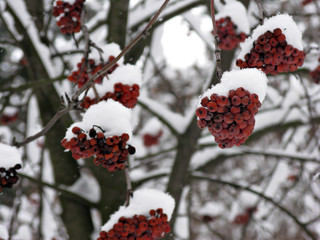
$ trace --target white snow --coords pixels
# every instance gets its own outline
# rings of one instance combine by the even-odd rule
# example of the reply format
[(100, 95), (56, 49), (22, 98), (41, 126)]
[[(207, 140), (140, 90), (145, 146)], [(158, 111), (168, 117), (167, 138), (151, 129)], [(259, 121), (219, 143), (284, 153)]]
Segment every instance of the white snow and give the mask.
[(161, 208), (163, 209), (163, 213), (167, 214), (169, 221), (175, 206), (175, 202), (173, 198), (168, 194), (155, 189), (141, 189), (133, 192), (133, 198), (130, 199), (130, 204), (128, 207), (122, 206), (119, 209), (119, 210), (112, 215), (107, 223), (103, 226), (100, 230), (108, 232), (118, 221), (120, 217), (132, 217), (135, 215), (143, 215), (147, 217), (150, 216), (149, 211), (153, 209), (154, 210)]
[(230, 17), (233, 23), (238, 27), (237, 30), (238, 33), (244, 32), (244, 33), (248, 34), (250, 33), (250, 29), (249, 22), (246, 9), (242, 3), (237, 1), (229, 1), (226, 5), (224, 5), (217, 15), (215, 16), (216, 20), (227, 17)]
[[(71, 5), (73, 5), (74, 4), (76, 0), (62, 0), (63, 2), (68, 3)], [(53, 6), (56, 6), (56, 2), (58, 1), (62, 1), (60, 0), (55, 0), (53, 4)]]
[[(111, 43), (107, 44), (104, 42), (100, 42), (96, 44), (101, 48), (103, 52), (102, 54), (105, 59), (103, 60), (107, 61), (109, 56), (113, 56), (115, 57), (120, 54), (121, 50), (119, 45), (115, 43)], [(93, 58), (96, 62), (96, 63), (100, 62), (100, 56), (97, 50), (94, 50), (90, 53), (89, 58)], [(117, 64), (122, 65), (124, 60), (123, 56), (122, 59), (121, 57), (117, 63)]]
[[(65, 138), (70, 139), (75, 136), (72, 132), (72, 128), (76, 126), (80, 128), (85, 131), (89, 131), (94, 125), (101, 127), (105, 131), (104, 133), (105, 137), (117, 135), (119, 136), (124, 133), (127, 133), (131, 139), (132, 134), (131, 119), (131, 110), (125, 107), (121, 104), (111, 99), (107, 101), (103, 101), (97, 104), (93, 105), (84, 113), (82, 121), (73, 123), (67, 130)], [(94, 129), (98, 132), (100, 131), (99, 127)]]
[(153, 117), (145, 124), (141, 131), (141, 134), (144, 134), (157, 135), (159, 132), (163, 127), (161, 123), (158, 118), (154, 117)]
[(0, 162), (0, 167), (3, 167), (7, 169), (13, 167), (17, 164), (22, 164), (21, 157), (21, 155), (18, 149), (15, 147), (2, 143), (0, 143), (0, 157), (1, 155)]
[(9, 236), (7, 230), (5, 226), (1, 225), (0, 226), (0, 239), (4, 239), (4, 240), (8, 239)]
[(199, 106), (202, 98), (206, 96), (209, 98), (214, 93), (219, 95), (228, 96), (228, 92), (231, 90), (235, 90), (240, 87), (242, 87), (247, 90), (252, 94), (253, 93), (257, 94), (261, 103), (262, 103), (266, 95), (267, 89), (267, 82), (268, 80), (265, 74), (261, 71), (252, 67), (251, 69), (233, 70), (229, 72), (224, 72), (221, 79), (221, 83), (217, 84), (218, 85), (213, 86), (209, 89), (200, 97)]
[(11, 116), (15, 115), (18, 111), (18, 109), (14, 107), (9, 106), (5, 108), (3, 112), (3, 114)]
[[(127, 84), (127, 85), (131, 86), (134, 84), (141, 86), (142, 82), (142, 74), (140, 69), (134, 65), (127, 64), (127, 65), (120, 66), (115, 69), (115, 71), (108, 75), (108, 79), (104, 78), (102, 84), (96, 84), (95, 86), (98, 93), (99, 97), (103, 97), (107, 92), (114, 92), (114, 85), (117, 83)], [(95, 98), (95, 95), (93, 89), (91, 88), (88, 92), (87, 96), (91, 98)]]
[(268, 31), (274, 32), (273, 29), (280, 28), (285, 35), (287, 43), (300, 50), (303, 50), (302, 34), (297, 25), (289, 14), (279, 14), (264, 20), (264, 24), (259, 26), (253, 30), (251, 37), (249, 37), (242, 43), (240, 43), (241, 50), (238, 58), (243, 59), (246, 54), (250, 52), (250, 51), (253, 46), (253, 42), (258, 39), (258, 37)]

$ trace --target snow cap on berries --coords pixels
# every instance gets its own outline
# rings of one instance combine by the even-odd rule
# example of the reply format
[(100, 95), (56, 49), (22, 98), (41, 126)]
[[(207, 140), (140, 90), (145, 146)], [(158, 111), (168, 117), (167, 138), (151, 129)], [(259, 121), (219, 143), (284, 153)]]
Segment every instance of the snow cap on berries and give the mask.
[(229, 72), (224, 72), (221, 79), (221, 83), (217, 84), (206, 91), (200, 98), (199, 107), (201, 104), (201, 99), (206, 96), (209, 98), (214, 93), (219, 95), (228, 96), (229, 90), (236, 90), (237, 88), (242, 87), (247, 90), (251, 93), (256, 93), (259, 97), (259, 101), (262, 103), (266, 95), (267, 87), (267, 82), (268, 80), (266, 76), (263, 72), (259, 70), (254, 68), (249, 68), (251, 69), (233, 70)]
[(215, 18), (218, 19), (216, 20), (223, 18), (230, 17), (232, 21), (238, 28), (237, 27), (237, 32), (245, 32), (243, 33), (248, 34), (250, 33), (250, 29), (249, 22), (246, 9), (242, 3), (237, 1), (229, 1), (220, 9), (218, 15), (217, 13)]
[(104, 134), (106, 137), (115, 135), (119, 136), (124, 133), (127, 133), (131, 139), (132, 134), (131, 117), (131, 110), (125, 107), (121, 104), (111, 99), (107, 101), (102, 101), (92, 106), (84, 113), (82, 121), (80, 122), (73, 123), (67, 130), (65, 137), (68, 141), (75, 135), (72, 131), (73, 127), (78, 127), (85, 131), (89, 131), (94, 125), (100, 127), (95, 129), (97, 130), (100, 128), (104, 130)]
[(22, 164), (21, 155), (18, 149), (15, 147), (2, 143), (0, 143), (0, 167), (2, 167), (6, 169), (12, 168), (17, 164)]
[(119, 209), (119, 210), (112, 215), (107, 223), (103, 227), (102, 225), (101, 231), (105, 231), (108, 232), (118, 221), (120, 217), (132, 217), (135, 215), (143, 215), (147, 217), (150, 216), (149, 211), (153, 209), (155, 210), (159, 208), (163, 208), (163, 213), (167, 214), (169, 222), (175, 206), (175, 202), (172, 196), (168, 194), (158, 190), (154, 189), (141, 189), (134, 192), (133, 196), (130, 200), (130, 203), (128, 207), (122, 206)]
[[(117, 83), (122, 83), (123, 85), (127, 85), (132, 86), (133, 84), (137, 84), (140, 88), (142, 81), (142, 76), (140, 68), (134, 65), (126, 64), (127, 65), (120, 66), (115, 69), (113, 73), (108, 75), (108, 79), (105, 78), (102, 84), (96, 84), (95, 86), (98, 93), (99, 97), (103, 97), (107, 92), (114, 92), (114, 85)], [(89, 89), (87, 96), (93, 99), (95, 96), (93, 89)]]
[(257, 27), (253, 30), (251, 37), (247, 38), (244, 42), (240, 44), (241, 50), (238, 58), (243, 59), (246, 54), (249, 53), (253, 45), (253, 42), (260, 38), (258, 37), (268, 31), (272, 31), (277, 28), (281, 28), (282, 32), (286, 37), (287, 44), (291, 45), (295, 48), (302, 51), (303, 49), (302, 35), (301, 32), (291, 16), (287, 14), (279, 14), (264, 20), (264, 24)]

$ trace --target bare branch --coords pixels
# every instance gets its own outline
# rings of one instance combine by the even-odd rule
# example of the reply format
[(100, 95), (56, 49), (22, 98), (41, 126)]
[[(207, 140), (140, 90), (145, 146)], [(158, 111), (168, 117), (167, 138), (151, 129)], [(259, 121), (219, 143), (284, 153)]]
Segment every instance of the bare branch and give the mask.
[(264, 10), (262, 5), (261, 0), (255, 0), (256, 3), (258, 7), (259, 11), (259, 21), (261, 25), (264, 23), (264, 19), (266, 15), (266, 14)]

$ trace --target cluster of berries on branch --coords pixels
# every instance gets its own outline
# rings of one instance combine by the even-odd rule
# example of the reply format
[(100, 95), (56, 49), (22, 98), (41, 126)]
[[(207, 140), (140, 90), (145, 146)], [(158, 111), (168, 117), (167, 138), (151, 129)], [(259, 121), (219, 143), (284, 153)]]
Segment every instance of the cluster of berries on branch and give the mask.
[(150, 210), (150, 216), (139, 215), (135, 215), (131, 218), (127, 217), (121, 217), (117, 223), (107, 232), (105, 231), (101, 231), (99, 236), (96, 240), (119, 240), (123, 239), (130, 240), (157, 240), (161, 238), (166, 234), (170, 232), (170, 227), (167, 215), (164, 213), (162, 208), (158, 208), (157, 210)]
[(313, 0), (306, 0), (302, 1), (302, 3), (303, 7), (304, 6), (309, 4), (315, 1)]
[(7, 169), (3, 167), (0, 167), (0, 192), (2, 192), (2, 188), (10, 188), (15, 184), (18, 182), (19, 178), (17, 175), (17, 170), (21, 169), (21, 165), (19, 164), (17, 164), (13, 167), (11, 167)]
[(245, 142), (251, 134), (254, 128), (255, 122), (254, 116), (258, 111), (261, 105), (258, 95), (254, 93), (251, 93), (242, 87), (240, 87), (235, 90), (230, 90), (228, 96), (223, 96), (213, 93), (210, 98), (206, 96), (202, 98), (200, 107), (195, 111), (198, 118), (198, 125), (200, 129), (207, 127), (211, 134), (215, 137), (215, 141), (218, 143), (220, 148), (230, 148), (235, 145), (239, 146)]
[[(313, 82), (317, 84), (319, 84), (320, 82), (320, 65), (318, 65), (317, 68), (312, 71), (310, 71), (310, 75)], [(320, 58), (319, 57), (318, 62), (320, 62)]]
[(81, 13), (83, 9), (84, 1), (86, 0), (74, 0), (74, 1), (73, 5), (66, 1), (60, 0), (58, 0), (52, 10), (52, 15), (57, 18), (58, 18), (57, 24), (60, 28), (61, 33), (66, 34), (70, 34), (79, 32), (81, 29)]
[(152, 145), (157, 145), (159, 143), (159, 139), (162, 135), (163, 131), (161, 130), (155, 135), (149, 133), (145, 133), (143, 136), (143, 140), (144, 146), (149, 147), (154, 146)]
[(18, 112), (14, 113), (16, 114), (11, 115), (3, 113), (1, 116), (0, 121), (0, 123), (4, 125), (9, 124), (16, 121), (18, 118)]
[(76, 136), (68, 140), (67, 138), (62, 140), (61, 144), (66, 150), (71, 150), (73, 158), (77, 160), (81, 158), (89, 158), (95, 155), (94, 163), (99, 166), (99, 165), (107, 169), (108, 171), (113, 172), (119, 170), (123, 170), (125, 167), (126, 161), (129, 154), (135, 154), (135, 147), (126, 144), (129, 139), (129, 134), (124, 133), (120, 136), (113, 136), (105, 137), (103, 131), (97, 132), (94, 125), (87, 133), (78, 127), (72, 127), (72, 133)]
[(220, 40), (219, 45), (219, 47), (223, 50), (231, 50), (237, 47), (239, 43), (244, 41), (247, 35), (243, 32), (239, 33), (237, 33), (237, 25), (235, 25), (232, 21), (230, 17), (226, 17), (224, 18), (220, 18), (217, 22), (216, 20), (217, 28), (217, 32)]
[[(76, 65), (78, 69), (74, 71), (68, 76), (68, 80), (78, 85), (78, 88), (81, 88), (89, 79), (88, 70), (90, 70), (92, 76), (95, 74), (114, 59), (114, 56), (109, 56), (108, 61), (108, 62), (104, 64), (102, 63), (98, 63), (98, 65), (94, 59), (88, 59), (88, 63), (86, 64), (85, 60), (86, 59), (82, 58), (81, 62)], [(118, 66), (118, 64), (115, 64), (112, 68), (108, 70), (106, 74), (111, 74)], [(103, 79), (104, 75), (97, 77), (94, 82), (97, 83), (101, 83)], [(88, 65), (90, 69), (87, 68), (87, 64), (89, 64)]]
[(296, 71), (298, 67), (302, 66), (304, 61), (305, 55), (304, 51), (300, 51), (300, 50), (287, 43), (285, 35), (280, 28), (277, 28), (272, 31), (268, 31), (263, 34), (259, 36), (257, 40), (253, 42), (253, 46), (250, 51), (250, 53), (248, 53), (244, 56), (244, 60), (239, 58), (236, 62), (236, 65), (242, 69), (245, 68), (256, 68), (261, 70), (267, 74), (275, 75), (279, 73), (290, 72)]
[[(138, 98), (140, 94), (139, 92), (140, 88), (138, 84), (134, 84), (131, 86), (127, 84), (123, 84), (119, 82), (114, 84), (114, 91), (112, 92), (108, 92), (102, 97), (99, 99), (104, 100), (112, 99), (114, 100), (121, 103), (123, 105), (128, 108), (134, 108), (137, 102), (137, 98)], [(89, 96), (85, 97), (82, 103), (81, 102), (81, 106), (85, 108), (88, 108), (92, 105), (97, 103), (98, 101), (96, 98), (92, 99)]]

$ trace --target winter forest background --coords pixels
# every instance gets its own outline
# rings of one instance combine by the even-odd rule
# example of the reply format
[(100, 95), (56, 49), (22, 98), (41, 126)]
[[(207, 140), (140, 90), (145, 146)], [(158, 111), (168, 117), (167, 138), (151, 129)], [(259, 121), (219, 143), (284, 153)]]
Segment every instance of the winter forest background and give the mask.
[[(175, 201), (175, 206), (170, 222), (172, 230), (164, 239), (187, 240), (231, 239), (248, 240), (254, 239), (303, 240), (320, 238), (320, 151), (319, 146), (320, 98), (319, 75), (309, 75), (318, 66), (320, 35), (320, 1), (287, 0), (277, 1), (240, 0), (247, 10), (238, 25), (249, 23), (250, 32), (262, 21), (261, 16), (270, 17), (280, 13), (287, 13), (292, 16), (302, 34), (304, 51), (306, 55), (303, 66), (294, 72), (268, 76), (267, 94), (257, 115), (253, 133), (243, 145), (221, 149), (207, 129), (200, 130), (197, 125), (196, 110), (200, 95), (213, 84), (217, 82), (215, 48), (209, 0), (171, 0), (148, 32), (143, 29), (165, 1), (159, 0), (86, 0), (80, 17), (81, 25), (76, 34), (64, 34), (56, 24), (57, 20), (51, 13), (56, 0), (0, 0), (0, 143), (18, 147), (22, 158), (22, 168), (18, 171), (19, 181), (11, 188), (3, 187), (0, 193), (0, 233), (0, 237), (15, 240), (44, 239), (48, 240), (73, 239), (97, 239), (102, 226), (108, 221), (109, 217), (128, 201), (130, 180), (133, 191), (150, 188), (169, 193)], [(81, 121), (83, 112), (88, 111), (77, 103), (73, 97), (78, 88), (76, 83), (67, 80), (82, 58), (111, 61), (110, 55), (116, 56), (140, 33), (142, 38), (120, 59), (118, 69), (127, 64), (122, 73), (115, 76), (140, 86), (137, 105), (132, 109), (130, 121), (121, 119), (113, 126), (132, 130), (129, 142), (137, 151), (129, 157), (129, 168), (110, 173), (106, 168), (94, 164), (93, 158), (75, 160), (70, 152), (65, 152), (61, 144), (71, 123)], [(240, 69), (235, 64), (241, 49), (237, 47), (231, 51), (222, 50), (222, 70)], [(111, 108), (108, 112), (97, 110), (90, 119), (103, 121), (119, 110)], [(215, 1), (217, 14), (223, 11), (224, 5), (234, 1)], [(95, 97), (99, 88), (97, 83), (86, 93)], [(10, 156), (0, 153), (0, 168)], [(24, 141), (39, 132), (39, 138)], [(236, 16), (242, 11), (235, 9), (230, 13)], [(149, 196), (144, 196), (145, 206), (148, 206)], [(88, 71), (89, 77), (95, 73)], [(58, 120), (51, 125), (52, 119)]]

